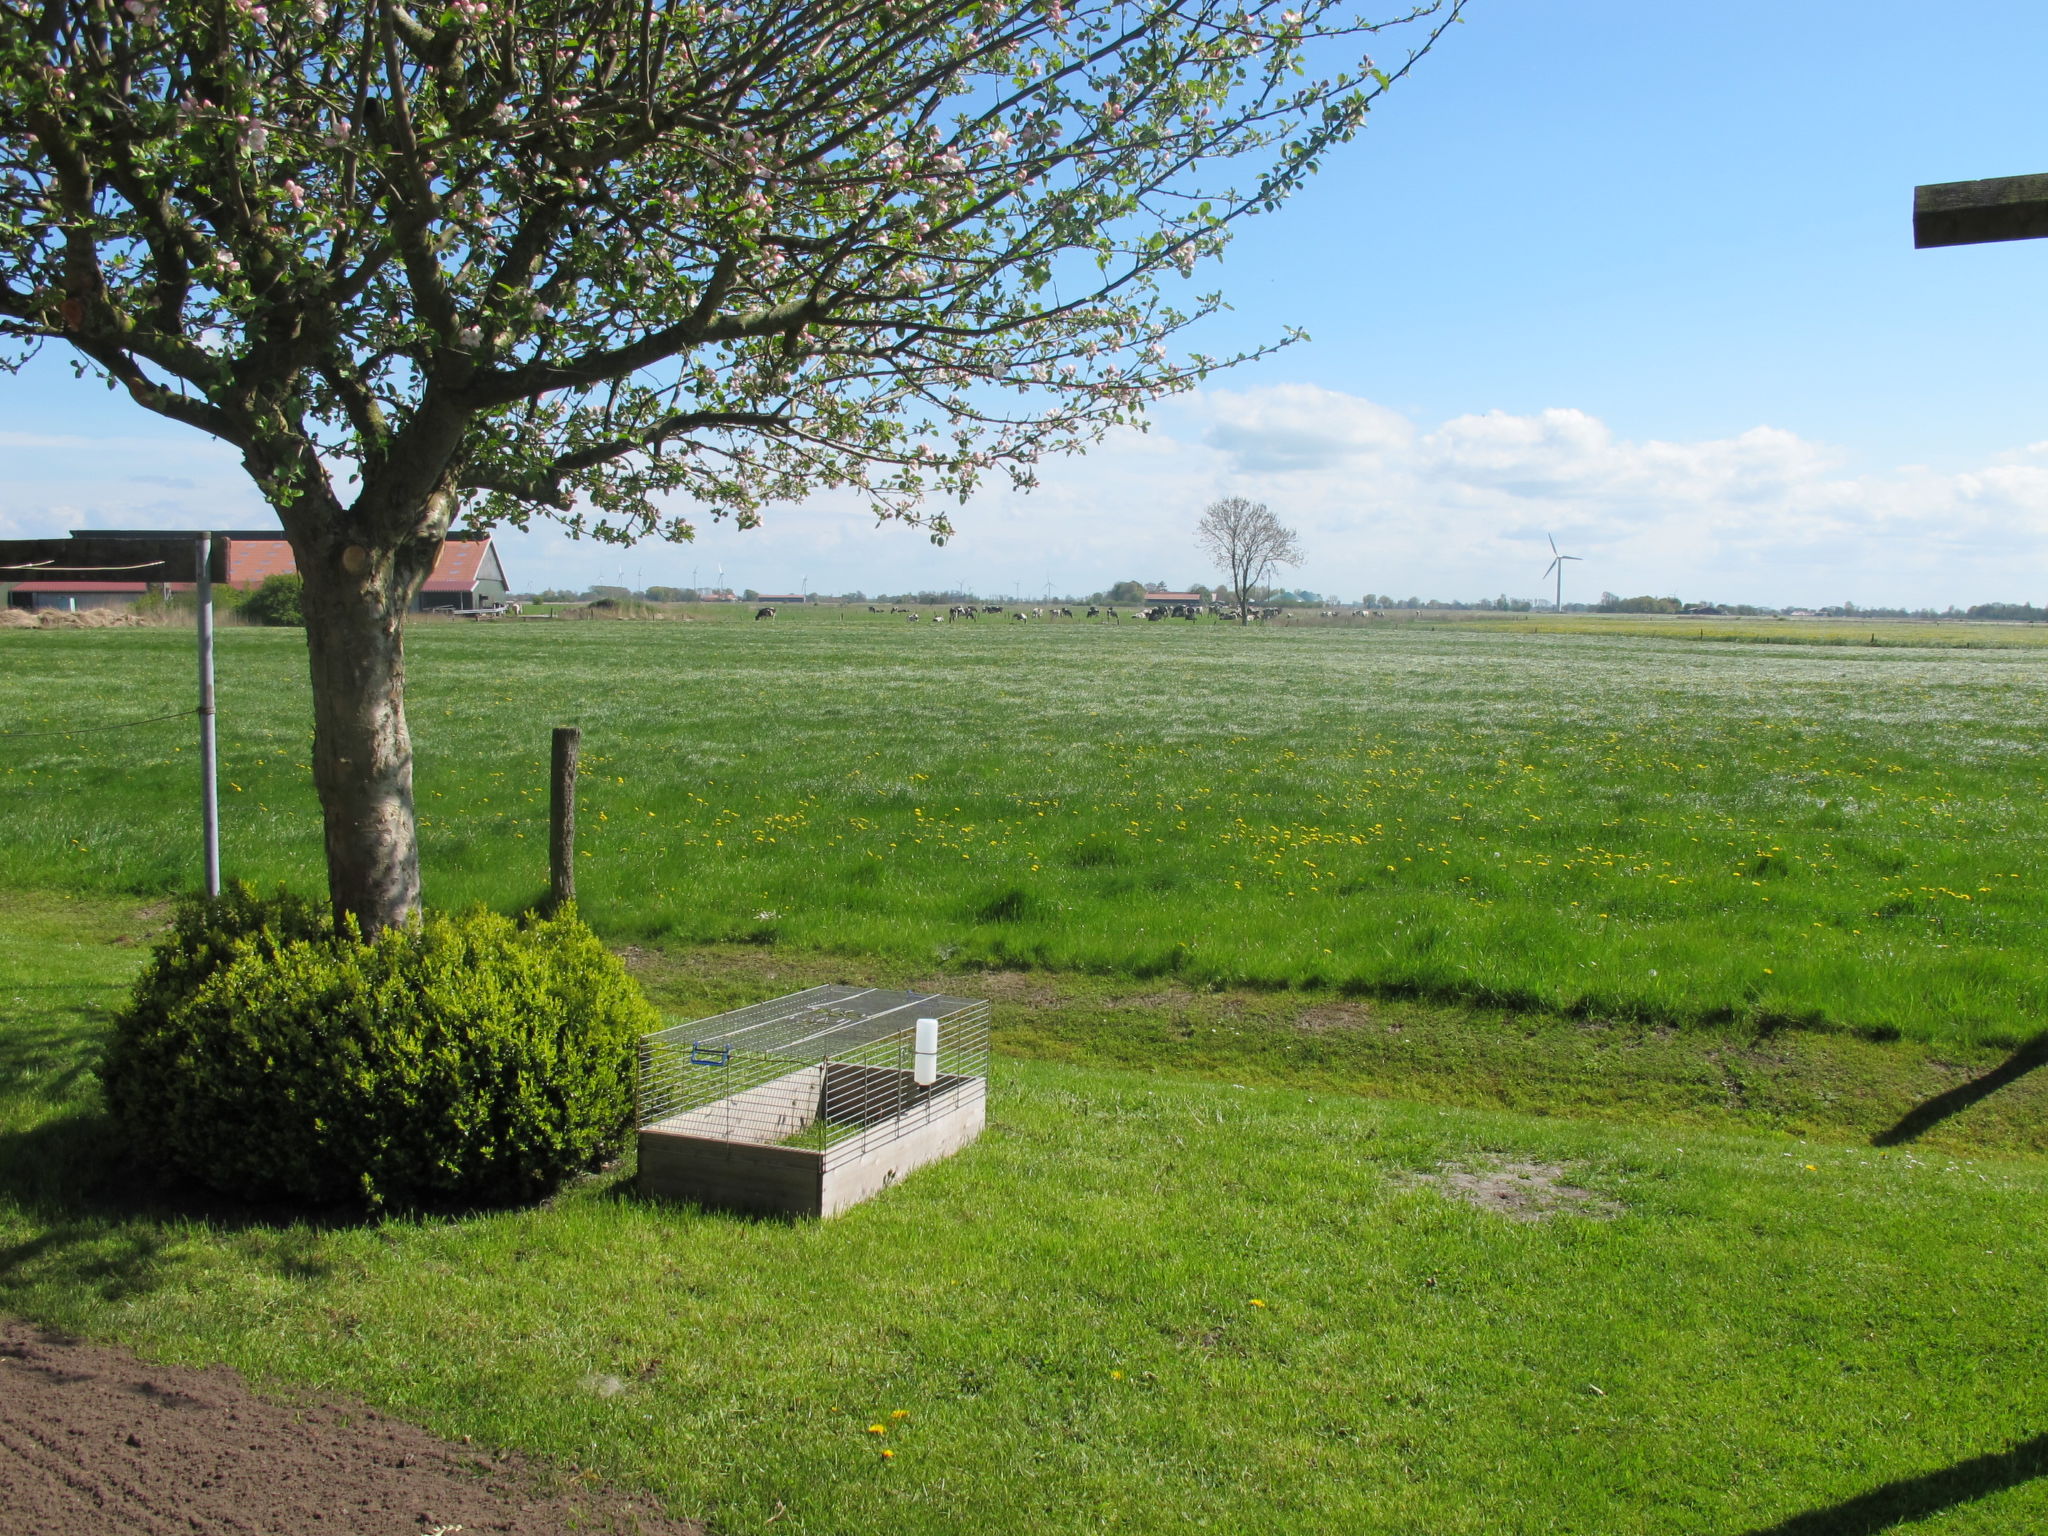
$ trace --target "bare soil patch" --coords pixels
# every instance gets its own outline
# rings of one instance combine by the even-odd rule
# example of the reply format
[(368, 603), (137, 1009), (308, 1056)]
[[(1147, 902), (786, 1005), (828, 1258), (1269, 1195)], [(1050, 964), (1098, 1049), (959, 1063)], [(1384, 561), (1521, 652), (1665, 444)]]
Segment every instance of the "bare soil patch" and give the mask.
[(0, 1318), (0, 1532), (7, 1536), (260, 1536), (454, 1536), (570, 1536), (704, 1536), (700, 1524), (669, 1519), (653, 1501), (597, 1485), (581, 1474), (443, 1441), (424, 1430), (356, 1404), (327, 1400), (287, 1403), (259, 1397), (236, 1372), (150, 1365), (121, 1350), (84, 1344)]
[(1389, 1032), (1399, 1032), (1400, 1026), (1392, 1024), (1383, 1025), (1379, 1014), (1371, 1005), (1355, 1002), (1333, 1002), (1313, 1005), (1302, 1010), (1294, 1017), (1293, 1026), (1300, 1033), (1317, 1034), (1385, 1027)]
[(1061, 991), (1044, 976), (1036, 973), (1011, 970), (990, 970), (957, 975), (922, 978), (932, 989), (986, 998), (993, 1003), (1005, 1003), (1037, 1008), (1056, 1007), (1065, 1000)]
[(1448, 1165), (1437, 1173), (1418, 1176), (1418, 1182), (1437, 1188), (1446, 1195), (1511, 1219), (1535, 1223), (1563, 1213), (1604, 1220), (1620, 1215), (1622, 1207), (1585, 1188), (1566, 1182), (1566, 1170), (1560, 1165), (1523, 1161), (1498, 1161), (1476, 1168)]
[(1111, 1005), (1120, 1009), (1162, 1011), (1184, 1010), (1203, 1005), (1211, 1000), (1187, 988), (1176, 987), (1142, 994), (1113, 997)]

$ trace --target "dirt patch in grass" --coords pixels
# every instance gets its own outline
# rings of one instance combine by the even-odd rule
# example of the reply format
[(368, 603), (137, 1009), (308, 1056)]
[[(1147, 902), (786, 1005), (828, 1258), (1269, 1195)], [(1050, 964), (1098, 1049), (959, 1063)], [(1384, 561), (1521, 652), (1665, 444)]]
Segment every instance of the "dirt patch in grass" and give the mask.
[(1065, 1001), (1062, 990), (1043, 973), (1009, 970), (999, 970), (921, 978), (918, 984), (920, 989), (984, 998), (993, 1003), (1003, 1003), (1036, 1008), (1055, 1007)]
[(1383, 1028), (1391, 1033), (1400, 1033), (1400, 1024), (1384, 1021), (1379, 1012), (1369, 1005), (1353, 1002), (1334, 1002), (1314, 1005), (1301, 1010), (1293, 1019), (1293, 1028), (1300, 1033), (1315, 1035), (1372, 1028)]
[(258, 1396), (235, 1372), (149, 1365), (123, 1350), (91, 1346), (0, 1318), (0, 1525), (12, 1536), (186, 1532), (195, 1536), (255, 1532), (507, 1533), (519, 1536), (705, 1536), (701, 1524), (670, 1519), (651, 1501), (595, 1484), (579, 1473), (441, 1440), (422, 1429), (355, 1404), (331, 1401), (280, 1403)]
[(1123, 1009), (1172, 1011), (1181, 1010), (1204, 1004), (1210, 995), (1196, 992), (1186, 988), (1174, 988), (1127, 996), (1114, 996), (1108, 1000), (1110, 1006)]
[(1622, 1207), (1591, 1191), (1566, 1181), (1566, 1170), (1559, 1165), (1525, 1161), (1499, 1161), (1476, 1168), (1448, 1165), (1435, 1174), (1419, 1175), (1417, 1181), (1476, 1207), (1518, 1221), (1537, 1222), (1562, 1214), (1605, 1220), (1620, 1215)]

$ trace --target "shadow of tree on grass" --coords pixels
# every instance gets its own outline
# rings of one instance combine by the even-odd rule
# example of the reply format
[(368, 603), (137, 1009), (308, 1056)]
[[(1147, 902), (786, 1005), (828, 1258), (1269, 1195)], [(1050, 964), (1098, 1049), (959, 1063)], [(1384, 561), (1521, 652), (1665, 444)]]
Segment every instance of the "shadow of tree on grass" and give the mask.
[(2048, 1433), (2013, 1444), (2002, 1451), (1980, 1456), (1916, 1477), (1894, 1481), (1835, 1505), (1802, 1513), (1774, 1525), (1749, 1532), (1745, 1536), (1873, 1536), (2048, 1475)]
[(2023, 1077), (2048, 1062), (2048, 1030), (2019, 1046), (2006, 1060), (1988, 1072), (1944, 1092), (1912, 1108), (1893, 1125), (1872, 1138), (1871, 1145), (1881, 1147), (1897, 1146), (1917, 1139), (1929, 1130)]

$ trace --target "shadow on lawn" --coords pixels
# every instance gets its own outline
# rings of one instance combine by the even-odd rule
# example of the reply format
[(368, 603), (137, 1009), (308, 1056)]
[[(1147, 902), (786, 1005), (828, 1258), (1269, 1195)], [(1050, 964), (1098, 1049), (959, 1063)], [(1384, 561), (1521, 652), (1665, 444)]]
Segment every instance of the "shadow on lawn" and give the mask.
[(2012, 1445), (2000, 1452), (1983, 1455), (1918, 1477), (1899, 1480), (1830, 1507), (1805, 1512), (1774, 1525), (1750, 1531), (1746, 1536), (1872, 1536), (2048, 1475), (2048, 1433)]
[(1987, 1073), (1948, 1090), (1911, 1109), (1892, 1126), (1872, 1138), (1872, 1146), (1887, 1147), (1907, 1143), (2048, 1062), (2048, 1031), (2044, 1031), (2015, 1050), (2006, 1060)]
[(52, 1283), (111, 1302), (149, 1293), (172, 1280), (189, 1245), (176, 1238), (179, 1226), (199, 1223), (218, 1231), (263, 1233), (267, 1264), (282, 1278), (316, 1278), (324, 1267), (317, 1255), (321, 1233), (372, 1220), (361, 1211), (319, 1210), (237, 1201), (169, 1176), (124, 1145), (111, 1118), (96, 1107), (57, 1113), (23, 1130), (0, 1132), (0, 1201), (26, 1217), (33, 1235), (0, 1246), (0, 1310), (19, 1309), (19, 1297)]

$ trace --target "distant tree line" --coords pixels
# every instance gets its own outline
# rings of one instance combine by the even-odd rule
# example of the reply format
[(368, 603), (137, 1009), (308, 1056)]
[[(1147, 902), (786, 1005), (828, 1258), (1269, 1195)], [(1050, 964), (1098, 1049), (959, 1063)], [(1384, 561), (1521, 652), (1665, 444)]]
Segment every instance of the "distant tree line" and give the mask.
[[(1566, 603), (1563, 612), (1746, 617), (1810, 616), (1814, 617), (2048, 623), (2048, 608), (2028, 603), (1983, 603), (1960, 608), (1862, 606), (1852, 602), (1809, 608), (1685, 601), (1673, 596), (1623, 596), (1604, 591), (1597, 603)], [(958, 589), (908, 591), (870, 595), (858, 589), (836, 595), (814, 594), (814, 601), (934, 606), (1041, 601), (1141, 606), (1148, 591), (1188, 591), (1204, 602), (1224, 600), (1207, 583), (1197, 582), (1184, 585), (1131, 579), (1081, 597), (1070, 595), (1043, 599), (984, 596)], [(1366, 591), (1358, 601), (1367, 609), (1466, 612), (1550, 612), (1549, 602), (1500, 595), (1492, 599), (1450, 600)], [(622, 586), (600, 584), (579, 590), (549, 588), (534, 595), (540, 602), (561, 603), (635, 599), (655, 603), (693, 603), (707, 600), (699, 588), (652, 585), (638, 592)], [(1341, 601), (1309, 589), (1260, 589), (1253, 598), (1264, 606), (1323, 606)], [(748, 587), (740, 596), (743, 601), (756, 601), (760, 593)]]

